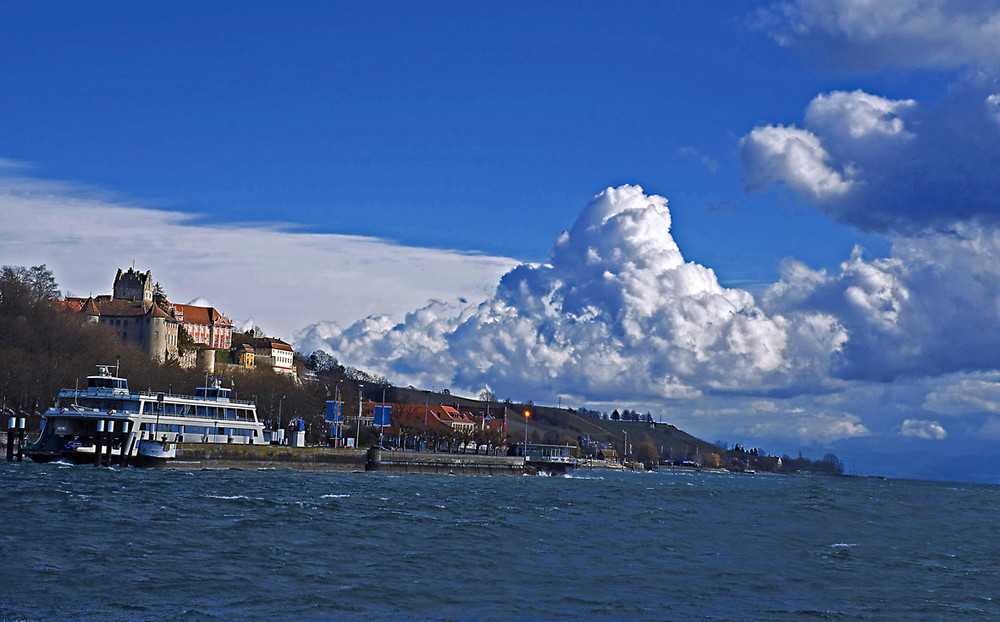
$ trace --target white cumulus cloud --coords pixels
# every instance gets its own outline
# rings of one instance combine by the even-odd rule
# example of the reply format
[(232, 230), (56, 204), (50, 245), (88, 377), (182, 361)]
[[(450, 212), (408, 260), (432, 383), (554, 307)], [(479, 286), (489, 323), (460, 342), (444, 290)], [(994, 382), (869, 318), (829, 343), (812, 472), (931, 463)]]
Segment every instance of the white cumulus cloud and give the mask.
[(758, 392), (823, 382), (832, 356), (846, 340), (833, 319), (821, 313), (801, 312), (790, 318), (763, 313), (749, 292), (721, 287), (712, 269), (685, 260), (670, 233), (671, 220), (666, 198), (645, 194), (638, 185), (605, 189), (582, 211), (573, 227), (555, 242), (548, 264), (519, 266), (503, 277), (494, 296), (473, 309), (441, 316), (434, 305), (413, 313), (398, 325), (371, 319), (343, 330), (323, 323), (301, 334), (299, 339), (310, 347), (327, 349), (350, 364), (385, 369), (388, 377), (406, 382), (455, 386), (470, 389), (489, 383), (502, 395), (532, 395), (538, 397), (572, 391), (593, 402), (631, 394), (637, 399), (691, 397), (706, 391)]
[(968, 226), (946, 233), (896, 239), (889, 257), (868, 259), (857, 249), (836, 274), (813, 270), (794, 260), (785, 261), (781, 280), (760, 294), (759, 304), (767, 314), (793, 317), (800, 312), (830, 315), (847, 336), (832, 372), (842, 379), (885, 381), (907, 376), (937, 377), (960, 372), (980, 372), (1000, 369), (1000, 229)]
[(833, 139), (837, 146), (854, 141), (860, 141), (866, 137), (892, 137), (909, 138), (913, 135), (906, 130), (904, 120), (900, 115), (915, 107), (917, 103), (913, 100), (892, 100), (857, 90), (852, 92), (836, 91), (816, 96), (806, 108), (804, 125)]
[(944, 440), (947, 436), (946, 430), (936, 421), (913, 419), (907, 419), (903, 421), (900, 430), (900, 435), (906, 437), (910, 437), (928, 440)]
[(740, 141), (740, 148), (748, 189), (760, 189), (780, 181), (785, 183), (797, 192), (819, 200), (846, 194), (852, 187), (852, 181), (848, 176), (830, 165), (830, 156), (818, 137), (809, 131), (793, 127), (769, 125), (755, 128)]
[(921, 106), (912, 100), (894, 100), (860, 91), (837, 91), (816, 96), (806, 109), (802, 127), (771, 125), (755, 127), (739, 143), (747, 191), (758, 191), (782, 182), (804, 201), (815, 205), (837, 220), (866, 231), (912, 234), (930, 229), (948, 231), (957, 223), (972, 220), (993, 224), (1000, 223), (1000, 176), (996, 175), (994, 163), (1000, 160), (1000, 133), (990, 80), (966, 80), (956, 83), (944, 102), (934, 107)]

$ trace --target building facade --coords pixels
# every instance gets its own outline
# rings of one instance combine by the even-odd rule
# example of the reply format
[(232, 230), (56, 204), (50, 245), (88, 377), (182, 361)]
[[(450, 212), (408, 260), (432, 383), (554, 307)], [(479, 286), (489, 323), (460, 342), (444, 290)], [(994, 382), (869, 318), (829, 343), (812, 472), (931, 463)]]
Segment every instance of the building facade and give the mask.
[(147, 303), (140, 301), (118, 300), (105, 296), (97, 298), (70, 298), (63, 302), (64, 308), (81, 313), (86, 316), (88, 321), (110, 327), (122, 341), (137, 344), (152, 357), (160, 361), (178, 359), (178, 333), (179, 323), (159, 306), (151, 302)]
[(278, 338), (270, 337), (256, 337), (246, 333), (232, 333), (233, 348), (248, 346), (252, 349), (254, 358), (254, 368), (272, 368), (275, 372), (296, 376), (296, 371), (293, 363), (294, 357), (294, 350), (290, 345)]
[[(142, 273), (130, 268), (126, 271), (119, 269), (116, 274), (111, 295), (83, 298), (68, 298), (60, 304), (64, 308), (84, 314), (89, 321), (111, 327), (122, 341), (136, 343), (157, 360), (180, 360), (183, 366), (201, 365), (207, 369), (210, 361), (214, 363), (214, 350), (229, 350), (232, 342), (232, 325), (229, 319), (213, 307), (173, 304), (164, 299), (155, 300), (155, 289), (151, 271)], [(178, 346), (181, 327), (191, 336), (197, 347), (181, 357)]]
[(178, 304), (173, 304), (172, 307), (174, 316), (189, 335), (195, 343), (204, 345), (209, 348), (229, 350), (232, 345), (232, 322), (213, 307), (206, 307)]

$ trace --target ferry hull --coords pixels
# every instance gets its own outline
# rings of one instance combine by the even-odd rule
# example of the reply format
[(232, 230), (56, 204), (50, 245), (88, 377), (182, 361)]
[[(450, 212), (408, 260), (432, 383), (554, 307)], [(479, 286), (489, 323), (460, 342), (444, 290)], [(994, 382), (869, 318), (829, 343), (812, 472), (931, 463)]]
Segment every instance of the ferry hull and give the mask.
[[(93, 464), (95, 461), (94, 451), (86, 452), (75, 450), (47, 451), (35, 451), (25, 450), (24, 455), (33, 461), (38, 463), (61, 462), (65, 462), (75, 464)], [(114, 464), (119, 461), (120, 453), (116, 451), (112, 453), (112, 460)]]

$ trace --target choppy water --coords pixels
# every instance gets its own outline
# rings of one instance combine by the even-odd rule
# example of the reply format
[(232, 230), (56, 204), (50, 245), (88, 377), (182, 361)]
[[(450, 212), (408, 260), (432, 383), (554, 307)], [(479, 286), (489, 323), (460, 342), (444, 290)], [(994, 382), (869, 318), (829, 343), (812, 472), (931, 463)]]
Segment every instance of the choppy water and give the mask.
[(994, 515), (1000, 500), (1000, 487), (864, 479), (674, 473), (638, 474), (597, 473), (571, 478), (296, 473), (291, 471), (185, 472), (0, 463), (0, 620), (459, 619), (787, 619), (807, 617), (848, 619), (1000, 617), (1000, 535)]

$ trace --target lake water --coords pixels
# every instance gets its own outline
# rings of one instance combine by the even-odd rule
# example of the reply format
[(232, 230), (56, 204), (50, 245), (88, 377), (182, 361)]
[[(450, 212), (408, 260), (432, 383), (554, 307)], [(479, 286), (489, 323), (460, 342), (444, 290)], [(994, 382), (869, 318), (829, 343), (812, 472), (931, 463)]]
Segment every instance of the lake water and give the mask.
[(794, 476), (592, 472), (576, 477), (511, 477), (301, 473), (290, 471), (166, 471), (2, 462), (0, 466), (0, 620), (445, 619), (505, 620), (562, 619), (943, 619), (1000, 617), (1000, 532), (994, 515), (1000, 500), (999, 487), (890, 480)]

